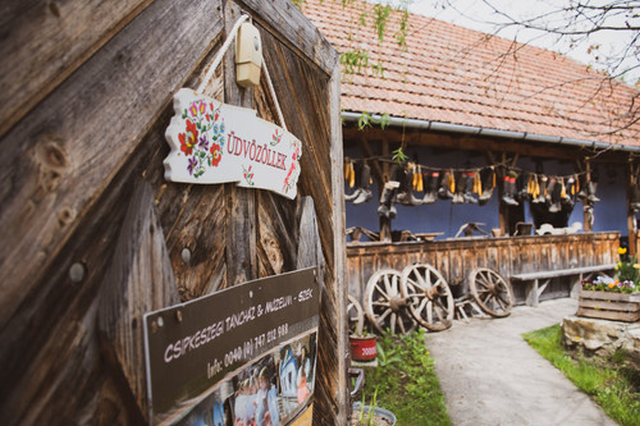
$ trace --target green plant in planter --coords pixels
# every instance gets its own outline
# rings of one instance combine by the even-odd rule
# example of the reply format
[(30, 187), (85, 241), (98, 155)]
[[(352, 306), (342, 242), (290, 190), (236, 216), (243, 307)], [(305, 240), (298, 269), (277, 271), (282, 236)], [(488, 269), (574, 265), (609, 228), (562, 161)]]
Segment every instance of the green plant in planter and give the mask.
[(627, 253), (627, 248), (619, 248), (620, 259), (616, 267), (616, 271), (617, 279), (605, 276), (599, 276), (594, 280), (582, 280), (582, 289), (590, 291), (600, 291), (622, 293), (632, 293), (640, 290), (640, 266), (637, 262), (637, 256), (630, 257)]
[(618, 277), (619, 282), (624, 282), (639, 283), (640, 279), (640, 275), (639, 271), (640, 267), (637, 262), (637, 256), (630, 257), (627, 253), (627, 248), (619, 248), (620, 260), (616, 266), (616, 270)]

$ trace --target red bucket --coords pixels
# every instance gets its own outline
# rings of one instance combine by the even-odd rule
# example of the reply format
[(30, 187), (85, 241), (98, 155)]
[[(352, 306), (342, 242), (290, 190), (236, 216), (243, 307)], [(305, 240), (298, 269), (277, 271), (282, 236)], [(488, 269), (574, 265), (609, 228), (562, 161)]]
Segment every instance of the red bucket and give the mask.
[(350, 336), (350, 340), (351, 356), (353, 360), (358, 361), (369, 361), (374, 360), (377, 356), (376, 336), (362, 337), (358, 337)]

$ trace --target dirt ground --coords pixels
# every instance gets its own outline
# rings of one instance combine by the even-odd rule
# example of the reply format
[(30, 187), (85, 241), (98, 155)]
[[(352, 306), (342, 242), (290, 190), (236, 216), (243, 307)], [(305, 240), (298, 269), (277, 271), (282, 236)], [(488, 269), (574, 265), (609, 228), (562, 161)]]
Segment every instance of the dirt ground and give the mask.
[(576, 313), (577, 301), (569, 298), (541, 302), (537, 308), (523, 306), (514, 308), (511, 315), (505, 319), (472, 318), (468, 324), (462, 321), (455, 321), (451, 329), (438, 333), (430, 333), (427, 338), (427, 346), (435, 360), (436, 371), (447, 401), (447, 405), (452, 422), (455, 426), (508, 425), (539, 425), (543, 426), (560, 425), (566, 426), (607, 425), (617, 425), (587, 395), (583, 393), (525, 342), (521, 334), (559, 323), (563, 317)]

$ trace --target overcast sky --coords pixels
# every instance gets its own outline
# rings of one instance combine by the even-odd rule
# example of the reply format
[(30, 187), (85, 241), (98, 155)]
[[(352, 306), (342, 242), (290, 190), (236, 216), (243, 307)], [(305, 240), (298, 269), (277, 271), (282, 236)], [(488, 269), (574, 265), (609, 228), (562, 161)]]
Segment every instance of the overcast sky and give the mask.
[[(560, 43), (555, 36), (511, 27), (500, 31), (498, 35), (507, 38), (515, 38), (520, 42), (531, 44), (565, 54), (574, 59), (586, 64), (590, 64), (599, 69), (604, 67), (594, 61), (594, 54), (587, 54), (589, 46), (599, 43), (600, 47), (596, 53), (601, 58), (605, 58), (623, 47), (628, 46), (633, 35), (631, 32), (622, 32), (604, 31), (592, 36), (587, 43), (571, 48), (569, 38)], [(494, 12), (482, 0), (448, 0), (455, 7), (441, 7), (446, 0), (414, 0), (409, 8), (411, 12), (433, 17), (462, 26), (493, 34), (497, 28), (496, 24), (506, 21)], [(564, 0), (486, 0), (497, 8), (516, 19), (531, 18), (551, 9), (557, 9), (568, 2)], [(626, 81), (634, 84), (640, 76), (640, 72), (636, 70), (629, 73), (626, 77)], [(637, 59), (625, 63), (625, 67), (638, 66)], [(610, 0), (587, 0), (593, 4), (602, 3), (610, 3)]]

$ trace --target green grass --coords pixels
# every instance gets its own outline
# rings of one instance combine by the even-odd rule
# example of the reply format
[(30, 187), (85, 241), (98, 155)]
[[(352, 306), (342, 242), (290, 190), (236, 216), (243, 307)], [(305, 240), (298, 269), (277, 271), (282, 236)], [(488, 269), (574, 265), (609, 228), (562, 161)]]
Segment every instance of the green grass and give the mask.
[(451, 425), (444, 398), (441, 391), (439, 382), (434, 371), (433, 361), (425, 345), (425, 332), (421, 330), (410, 335), (402, 337), (394, 337), (386, 336), (378, 338), (378, 362), (379, 366), (375, 369), (366, 369), (365, 374), (365, 383), (363, 391), (363, 395), (366, 405), (372, 405), (371, 401), (375, 397), (375, 405), (393, 412), (398, 419), (397, 426)]
[(609, 359), (604, 359), (595, 357), (587, 358), (579, 354), (565, 349), (561, 342), (562, 331), (559, 324), (551, 327), (523, 334), (523, 338), (538, 352), (555, 366), (579, 388), (592, 397), (612, 419), (625, 426), (640, 426), (640, 373), (636, 371), (625, 367), (625, 355), (620, 350)]

